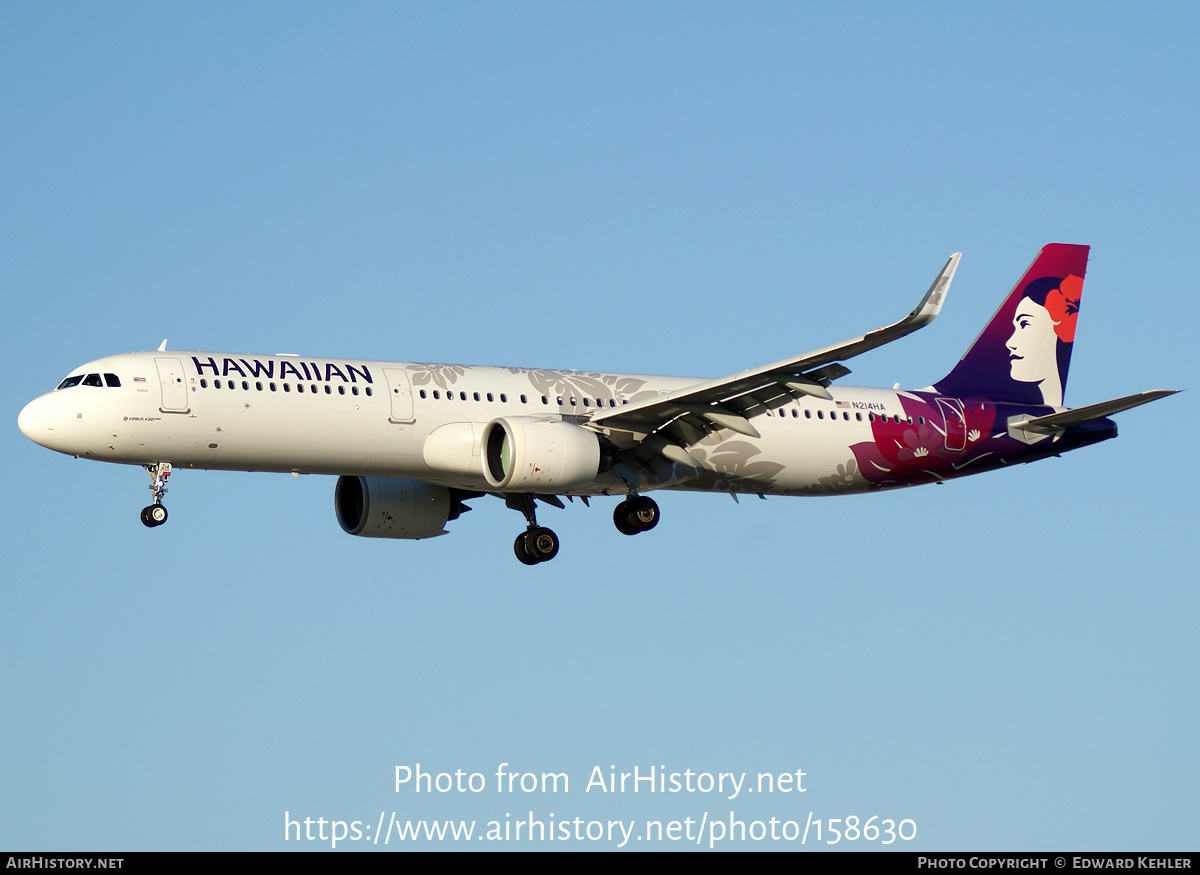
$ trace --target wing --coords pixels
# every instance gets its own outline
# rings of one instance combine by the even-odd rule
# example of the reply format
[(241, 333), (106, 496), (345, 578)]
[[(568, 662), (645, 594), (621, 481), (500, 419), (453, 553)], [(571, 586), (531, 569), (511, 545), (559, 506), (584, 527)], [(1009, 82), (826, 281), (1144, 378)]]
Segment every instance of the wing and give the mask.
[(953, 253), (913, 311), (902, 320), (850, 340), (716, 380), (705, 382), (593, 416), (587, 425), (627, 448), (639, 445), (669, 459), (695, 467), (697, 463), (682, 448), (723, 427), (755, 438), (760, 434), (750, 421), (756, 415), (779, 407), (807, 394), (830, 400), (829, 383), (851, 372), (840, 362), (907, 335), (930, 323), (939, 313), (962, 253)]

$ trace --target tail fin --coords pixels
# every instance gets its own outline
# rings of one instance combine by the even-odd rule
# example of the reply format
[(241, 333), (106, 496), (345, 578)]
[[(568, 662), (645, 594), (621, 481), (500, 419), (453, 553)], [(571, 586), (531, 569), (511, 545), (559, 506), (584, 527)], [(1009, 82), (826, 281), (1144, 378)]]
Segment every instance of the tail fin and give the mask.
[(1087, 245), (1049, 244), (1044, 247), (954, 369), (934, 387), (939, 393), (961, 397), (982, 396), (998, 401), (1062, 407), (1089, 250)]

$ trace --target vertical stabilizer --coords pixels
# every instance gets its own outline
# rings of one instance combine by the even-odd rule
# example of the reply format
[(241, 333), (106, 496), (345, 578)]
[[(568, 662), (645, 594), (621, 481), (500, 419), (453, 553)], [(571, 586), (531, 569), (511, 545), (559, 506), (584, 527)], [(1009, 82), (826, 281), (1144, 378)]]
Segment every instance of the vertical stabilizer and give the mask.
[(1090, 247), (1082, 245), (1049, 244), (1044, 247), (954, 369), (933, 387), (940, 393), (959, 397), (982, 396), (998, 401), (1062, 407)]

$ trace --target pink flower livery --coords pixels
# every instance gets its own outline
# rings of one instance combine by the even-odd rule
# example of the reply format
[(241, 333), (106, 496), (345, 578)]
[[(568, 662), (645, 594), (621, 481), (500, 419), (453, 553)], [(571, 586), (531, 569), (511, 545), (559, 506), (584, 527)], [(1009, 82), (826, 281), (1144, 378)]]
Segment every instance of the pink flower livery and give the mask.
[(956, 475), (975, 460), (992, 455), (987, 445), (995, 418), (995, 406), (984, 399), (973, 398), (941, 410), (925, 397), (904, 395), (900, 399), (906, 415), (903, 422), (896, 423), (893, 418), (880, 418), (872, 424), (872, 441), (855, 444), (851, 448), (863, 477), (877, 488), (943, 480)]

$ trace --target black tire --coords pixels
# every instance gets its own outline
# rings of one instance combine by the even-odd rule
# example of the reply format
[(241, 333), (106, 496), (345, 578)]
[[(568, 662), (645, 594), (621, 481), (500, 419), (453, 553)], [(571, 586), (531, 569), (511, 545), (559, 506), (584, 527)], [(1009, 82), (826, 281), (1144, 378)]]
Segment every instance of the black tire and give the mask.
[(637, 534), (639, 530), (634, 523), (634, 517), (632, 511), (632, 500), (624, 500), (615, 508), (613, 516), (614, 523), (619, 532), (625, 535), (633, 535)]
[(155, 527), (157, 525), (153, 520), (150, 515), (152, 509), (152, 505), (147, 507), (143, 508), (140, 515), (141, 521), (146, 527), (151, 528)]
[(543, 527), (537, 527), (527, 531), (524, 535), (526, 552), (538, 562), (545, 562), (554, 558), (558, 553), (560, 544), (556, 534), (550, 529)]
[(537, 564), (539, 560), (531, 556), (526, 549), (526, 533), (522, 532), (516, 539), (514, 543), (514, 551), (519, 561), (526, 565), (532, 565)]

